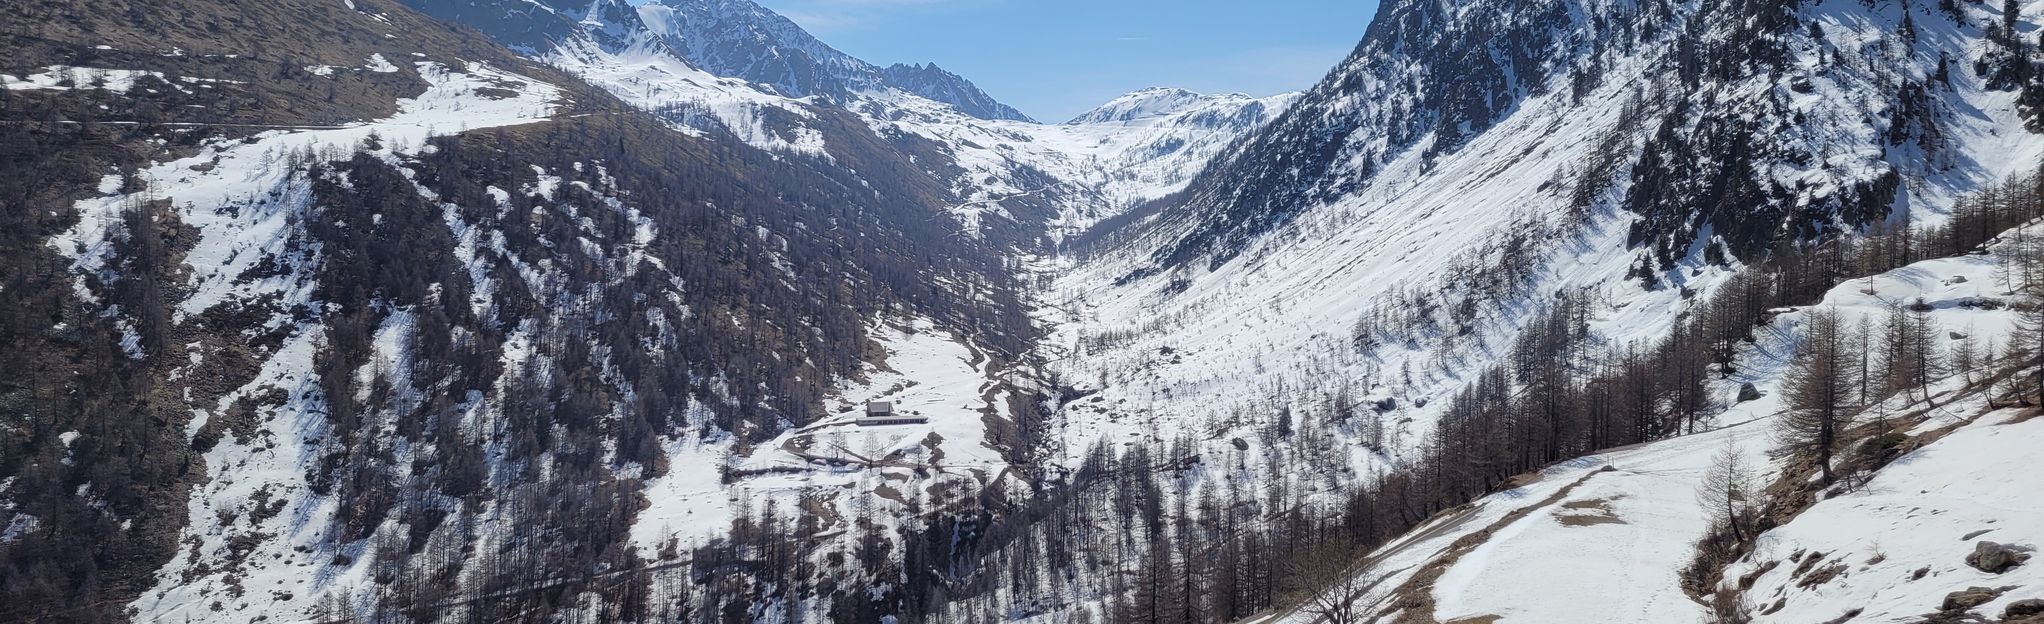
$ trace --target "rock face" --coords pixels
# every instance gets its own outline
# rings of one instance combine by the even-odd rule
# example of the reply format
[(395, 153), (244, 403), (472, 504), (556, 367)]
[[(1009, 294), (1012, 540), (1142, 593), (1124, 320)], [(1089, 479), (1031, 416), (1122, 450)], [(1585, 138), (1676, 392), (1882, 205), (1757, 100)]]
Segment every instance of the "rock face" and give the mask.
[(2030, 556), (2024, 549), (1991, 541), (1982, 541), (1977, 543), (1974, 552), (1966, 557), (1966, 563), (1979, 570), (1993, 574), (2000, 574), (2027, 561)]
[[(1936, 68), (1924, 51), (1851, 67), (1822, 52), (1837, 45), (1798, 16), (1810, 3), (1740, 0), (1665, 2), (1480, 1), (1452, 3), (1385, 1), (1356, 51), (1279, 119), (1244, 140), (1140, 228), (1169, 234), (1153, 255), (1163, 271), (1202, 261), (1216, 267), (1246, 250), (1253, 242), (1319, 206), (1401, 187), (1492, 132), (1524, 132), (1523, 123), (1559, 99), (1581, 98), (1564, 109), (1579, 122), (1607, 81), (1634, 80), (1615, 69), (1633, 63), (1672, 69), (1641, 80), (1629, 105), (1604, 99), (1600, 110), (1626, 109), (1609, 131), (1611, 150), (1600, 147), (1555, 188), (1575, 210), (1612, 203), (1640, 218), (1630, 227), (1629, 242), (1642, 251), (1640, 273), (1661, 271), (1694, 249), (1720, 258), (1760, 255), (1780, 240), (1809, 240), (1888, 217), (1906, 174), (1944, 166), (1943, 161), (1899, 155), (1944, 149), (1932, 128), (1943, 126), (1945, 88), (1924, 86)], [(1865, 92), (1879, 114), (1871, 116), (1832, 106), (1804, 106), (1811, 90)], [(1820, 138), (1824, 128), (1865, 127), (1854, 147)], [(1707, 248), (1694, 247), (1700, 232), (1718, 240)], [(1790, 172), (1825, 179), (1824, 183), (1799, 182)]]

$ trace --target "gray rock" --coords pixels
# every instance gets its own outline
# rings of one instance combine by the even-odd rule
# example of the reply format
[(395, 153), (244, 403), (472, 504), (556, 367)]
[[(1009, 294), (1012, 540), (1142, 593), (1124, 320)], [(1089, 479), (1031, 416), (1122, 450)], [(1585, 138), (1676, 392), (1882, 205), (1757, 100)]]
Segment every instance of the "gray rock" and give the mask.
[(2044, 614), (2044, 599), (2033, 599), (2018, 600), (2009, 604), (2006, 608), (2003, 615), (2003, 620), (2012, 620), (2016, 618)]
[(1967, 564), (1979, 570), (1993, 574), (2000, 574), (2025, 562), (2031, 556), (2020, 548), (1989, 541), (1981, 541), (1976, 543), (1974, 552), (1968, 555), (1965, 560)]
[(1949, 612), (1965, 611), (1992, 601), (2001, 594), (2001, 590), (1975, 586), (1964, 590), (1952, 592), (1946, 596), (1940, 609)]
[(1742, 403), (1760, 399), (1764, 395), (1751, 383), (1744, 383), (1739, 389), (1737, 397), (1737, 402)]

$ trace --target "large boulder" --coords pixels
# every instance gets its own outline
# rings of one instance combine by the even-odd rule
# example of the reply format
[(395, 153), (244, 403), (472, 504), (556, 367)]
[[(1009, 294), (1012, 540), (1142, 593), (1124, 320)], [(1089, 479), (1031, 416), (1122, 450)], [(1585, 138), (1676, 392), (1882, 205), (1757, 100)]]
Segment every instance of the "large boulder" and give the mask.
[(2001, 594), (2001, 590), (1975, 586), (1959, 591), (1952, 592), (1946, 596), (1940, 609), (1947, 612), (1958, 612), (1965, 611), (1992, 601)]
[(1737, 396), (1736, 402), (1741, 403), (1757, 400), (1763, 396), (1754, 384), (1750, 383), (1745, 383), (1740, 386)]
[(2015, 620), (2026, 617), (2035, 616), (2044, 616), (2044, 599), (2033, 599), (2016, 600), (2006, 607), (2003, 616), (2004, 620)]
[(1976, 543), (1975, 551), (1968, 555), (1965, 560), (1968, 565), (1991, 574), (2000, 574), (2027, 561), (2031, 555), (2025, 549), (1990, 541), (1981, 541)]

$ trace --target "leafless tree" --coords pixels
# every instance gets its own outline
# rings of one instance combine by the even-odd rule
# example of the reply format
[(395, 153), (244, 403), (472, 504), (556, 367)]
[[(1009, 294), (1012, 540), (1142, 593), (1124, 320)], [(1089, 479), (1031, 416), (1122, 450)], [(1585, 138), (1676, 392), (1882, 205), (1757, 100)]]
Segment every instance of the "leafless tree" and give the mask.
[(1824, 484), (1829, 485), (1834, 479), (1831, 467), (1832, 454), (1843, 445), (1844, 432), (1857, 412), (1851, 402), (1853, 381), (1850, 374), (1853, 357), (1837, 311), (1830, 308), (1810, 311), (1804, 338), (1798, 346), (1786, 383), (1787, 413), (1780, 419), (1777, 429), (1778, 441), (1792, 451), (1810, 458), (1819, 464)]
[(1734, 440), (1728, 438), (1724, 446), (1714, 457), (1712, 463), (1706, 470), (1698, 487), (1697, 498), (1711, 522), (1731, 531), (1735, 539), (1742, 542), (1749, 538), (1748, 530), (1758, 501), (1754, 472), (1745, 460), (1742, 451)]
[(1301, 611), (1312, 616), (1314, 622), (1329, 624), (1358, 624), (1364, 620), (1362, 600), (1365, 596), (1369, 585), (1351, 566), (1353, 549), (1341, 544), (1336, 539), (1334, 544), (1311, 551), (1296, 559), (1294, 573), (1317, 587), (1301, 607)]

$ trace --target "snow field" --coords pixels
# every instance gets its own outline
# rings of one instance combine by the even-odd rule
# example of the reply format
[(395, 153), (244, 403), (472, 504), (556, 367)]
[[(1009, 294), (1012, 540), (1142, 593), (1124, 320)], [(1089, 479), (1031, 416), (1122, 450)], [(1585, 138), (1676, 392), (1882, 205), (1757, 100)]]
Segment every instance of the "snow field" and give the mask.
[[(1985, 412), (1932, 444), (1905, 455), (1875, 475), (1865, 488), (1821, 501), (1793, 521), (1762, 536), (1754, 554), (1727, 570), (1728, 583), (1756, 574), (1753, 588), (1744, 593), (1766, 623), (1825, 621), (1858, 610), (1858, 620), (1881, 622), (1911, 621), (1939, 610), (1947, 594), (1971, 587), (2014, 588), (1971, 611), (1987, 618), (1998, 618), (2010, 602), (2044, 597), (2044, 566), (2032, 562), (1998, 575), (1977, 570), (1965, 563), (1978, 541), (1993, 541), (2031, 548), (2044, 547), (2044, 475), (2035, 469), (2035, 449), (2044, 436), (2044, 421), (2019, 408)], [(1797, 552), (1819, 562), (1813, 567), (1843, 566), (1834, 580), (1811, 584), (1812, 574), (1797, 574), (1798, 562), (1785, 560)]]

